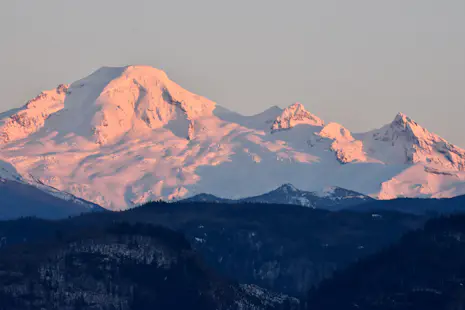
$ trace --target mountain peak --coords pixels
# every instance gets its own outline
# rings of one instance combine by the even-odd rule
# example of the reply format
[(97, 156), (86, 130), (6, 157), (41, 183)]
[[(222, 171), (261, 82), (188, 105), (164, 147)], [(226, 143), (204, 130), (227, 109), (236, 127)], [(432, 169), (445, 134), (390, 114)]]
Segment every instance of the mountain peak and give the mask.
[(317, 134), (322, 137), (340, 141), (341, 140), (345, 140), (350, 141), (354, 140), (354, 139), (350, 131), (343, 126), (337, 123), (332, 122), (324, 126), (320, 132)]
[(348, 206), (366, 202), (372, 200), (371, 198), (360, 193), (342, 188), (333, 186), (316, 192), (311, 192), (298, 189), (289, 183), (286, 183), (274, 190), (258, 196), (244, 198), (239, 201), (248, 202), (268, 203), (277, 204), (286, 204), (297, 205), (314, 208), (320, 208), (332, 210), (337, 210)]
[(316, 134), (322, 138), (326, 138), (331, 140), (330, 150), (334, 152), (338, 161), (342, 164), (345, 164), (353, 162), (362, 162), (366, 161), (366, 156), (363, 150), (363, 143), (355, 139), (354, 138), (349, 130), (337, 123), (330, 123), (325, 126), (321, 129), (323, 130)]
[[(102, 67), (86, 77), (73, 83), (69, 86), (60, 84), (55, 90), (44, 92), (13, 113), (7, 118), (0, 119), (0, 142), (7, 143), (24, 138), (43, 129), (43, 134), (53, 131), (59, 132), (61, 137), (68, 139), (82, 138), (100, 145), (116, 142), (120, 138), (130, 133), (137, 135), (163, 127), (169, 123), (173, 133), (177, 136), (189, 139), (194, 138), (195, 120), (204, 116), (211, 116), (215, 107), (215, 103), (205, 98), (189, 92), (169, 79), (164, 71), (148, 66), (128, 66), (124, 67)], [(67, 141), (72, 144), (76, 141)]]
[(193, 121), (199, 117), (211, 116), (215, 107), (215, 103), (203, 97), (191, 93), (169, 79), (164, 71), (148, 66), (129, 66), (125, 67), (102, 67), (87, 77), (72, 84), (70, 88), (70, 93), (65, 102), (65, 106), (74, 115), (85, 115), (78, 123), (79, 129), (71, 129), (72, 132), (80, 131), (82, 136), (87, 137), (99, 144), (107, 144), (130, 132), (140, 133), (146, 131), (160, 128), (173, 121), (174, 131), (181, 136), (192, 138)]
[(408, 119), (409, 117), (405, 114), (402, 112), (398, 112), (395, 118), (396, 119)]
[(282, 185), (275, 190), (276, 191), (288, 193), (293, 192), (299, 192), (300, 190), (295, 187), (295, 186), (290, 183), (286, 183)]
[(305, 110), (305, 108), (303, 104), (299, 102), (296, 102), (288, 106), (288, 109), (303, 110)]
[(280, 114), (283, 110), (283, 109), (276, 105), (272, 106), (261, 113), (274, 113), (272, 112), (276, 113), (280, 112)]
[(393, 137), (402, 137), (408, 141), (410, 141), (415, 144), (422, 144), (422, 141), (429, 140), (443, 140), (443, 139), (431, 133), (426, 129), (421, 126), (416, 122), (412, 119), (406, 115), (402, 113), (398, 113), (394, 119), (389, 126), (391, 129)]
[[(369, 138), (377, 143), (381, 143), (390, 148), (383, 148), (383, 155), (386, 159), (386, 163), (403, 157), (404, 163), (411, 164), (420, 163), (438, 165), (446, 169), (465, 170), (465, 150), (459, 148), (451, 144), (439, 136), (430, 132), (421, 126), (411, 118), (402, 113), (398, 113), (393, 121), (389, 124), (371, 133)], [(365, 141), (371, 145), (371, 142)]]
[(289, 129), (297, 125), (301, 124), (305, 124), (315, 126), (324, 126), (324, 121), (307, 111), (304, 106), (300, 102), (296, 102), (283, 110), (280, 116), (279, 115), (273, 123), (271, 128), (272, 132)]
[[(381, 128), (367, 133), (353, 134), (341, 125), (334, 123), (327, 124), (305, 109), (304, 105), (297, 102), (283, 109), (273, 107), (257, 115), (244, 116), (217, 106), (214, 102), (190, 92), (169, 79), (163, 71), (147, 66), (128, 66), (119, 68), (103, 67), (68, 87), (64, 85), (44, 93), (25, 106), (0, 114), (0, 159), (11, 162), (18, 174), (25, 178), (32, 175), (45, 184), (116, 210), (131, 207), (149, 200), (179, 198), (195, 193), (210, 192), (221, 197), (246, 197), (289, 182), (306, 189), (307, 184), (314, 189), (324, 185), (336, 185), (383, 197), (427, 195), (448, 196), (465, 193), (465, 151), (424, 129), (405, 114), (400, 113)], [(302, 196), (292, 185), (286, 185), (287, 194), (278, 191), (275, 196)], [(233, 195), (227, 190), (236, 185), (236, 190)]]
[(409, 117), (403, 113), (399, 112), (396, 116), (391, 124), (394, 126), (400, 127), (406, 129), (404, 128), (411, 127), (421, 127), (413, 120)]
[(164, 71), (151, 66), (141, 65), (129, 65), (127, 66), (119, 67), (103, 66), (98, 69), (92, 73), (89, 77), (96, 76), (104, 77), (105, 76), (109, 78), (109, 79), (113, 79), (119, 76), (124, 75), (132, 75), (153, 76), (157, 76), (161, 79), (168, 79), (167, 75)]
[(6, 113), (6, 117), (0, 120), (0, 143), (6, 143), (21, 139), (41, 129), (44, 125), (47, 118), (54, 113), (61, 110), (64, 106), (65, 97), (68, 93), (69, 85), (60, 84), (55, 89), (41, 92), (38, 96), (28, 101), (25, 105), (18, 109), (14, 109), (13, 113)]

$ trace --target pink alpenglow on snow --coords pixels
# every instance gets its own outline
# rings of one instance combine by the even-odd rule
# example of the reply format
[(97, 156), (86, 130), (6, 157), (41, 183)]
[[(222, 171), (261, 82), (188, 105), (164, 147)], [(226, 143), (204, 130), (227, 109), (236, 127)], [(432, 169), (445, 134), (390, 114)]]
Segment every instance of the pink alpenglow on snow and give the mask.
[(284, 130), (292, 128), (300, 124), (306, 124), (316, 126), (323, 126), (324, 122), (316, 116), (307, 111), (301, 103), (296, 103), (283, 110), (280, 116), (277, 117), (272, 126), (272, 131)]
[(129, 66), (121, 68), (101, 68), (91, 75), (68, 86), (63, 85), (53, 90), (44, 92), (21, 108), (1, 114), (0, 123), (0, 160), (8, 164), (15, 173), (2, 173), (2, 177), (16, 178), (18, 173), (24, 181), (55, 188), (114, 210), (126, 209), (153, 200), (161, 199), (174, 200), (202, 193), (207, 193), (226, 198), (239, 198), (260, 195), (286, 183), (291, 183), (300, 189), (308, 191), (321, 191), (327, 188), (340, 187), (384, 199), (399, 197), (449, 197), (465, 193), (465, 151), (428, 131), (403, 114), (398, 114), (393, 122), (373, 131), (355, 134), (337, 123), (326, 123), (309, 112), (299, 102), (284, 109), (273, 107), (254, 116), (244, 116), (224, 108), (205, 98), (189, 92), (170, 80), (163, 71), (143, 66)]

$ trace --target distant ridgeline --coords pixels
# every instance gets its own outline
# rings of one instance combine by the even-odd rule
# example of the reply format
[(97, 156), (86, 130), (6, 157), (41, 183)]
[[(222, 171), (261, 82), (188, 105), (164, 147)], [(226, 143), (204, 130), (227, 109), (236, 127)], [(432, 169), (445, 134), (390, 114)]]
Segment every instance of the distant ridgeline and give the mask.
[[(142, 306), (171, 305), (172, 309), (180, 309), (189, 303), (208, 309), (270, 309), (296, 309), (300, 307), (311, 309), (354, 309), (353, 304), (365, 309), (450, 309), (445, 306), (449, 300), (455, 305), (461, 305), (460, 283), (465, 277), (458, 268), (462, 255), (462, 229), (465, 225), (465, 215), (452, 215), (448, 218), (432, 220), (422, 229), (429, 216), (381, 210), (377, 212), (329, 211), (290, 205), (243, 203), (218, 203), (180, 202), (175, 204), (158, 202), (123, 212), (96, 212), (60, 221), (52, 221), (30, 218), (0, 222), (0, 248), (0, 299), (5, 309), (34, 309), (35, 304), (48, 310), (77, 304), (84, 309), (92, 309), (85, 301), (116, 309), (146, 309)], [(457, 203), (457, 199), (433, 200), (437, 207), (451, 208), (448, 204)], [(277, 294), (272, 291), (303, 298), (299, 306), (296, 299)], [(203, 257), (205, 264), (200, 261), (190, 247)], [(169, 230), (175, 230), (185, 235), (187, 239)], [(59, 281), (60, 277), (65, 277), (67, 285)], [(242, 285), (235, 284), (222, 278), (231, 279)], [(189, 287), (195, 287), (197, 293), (190, 292)], [(409, 199), (396, 202), (410, 204)], [(52, 289), (58, 294), (46, 295)], [(186, 297), (181, 300), (171, 293)], [(135, 296), (133, 288), (139, 288)], [(159, 228), (160, 224), (170, 229)], [(342, 289), (352, 283), (349, 289)]]
[(192, 245), (203, 257), (209, 266), (225, 276), (244, 284), (254, 284), (270, 290), (296, 296), (303, 296), (314, 285), (332, 275), (334, 271), (344, 267), (364, 256), (374, 253), (398, 240), (405, 232), (421, 227), (427, 218), (410, 214), (382, 211), (376, 213), (344, 211), (333, 212), (292, 205), (262, 204), (251, 203), (231, 204), (182, 202), (174, 204), (168, 203), (152, 203), (124, 212), (97, 212), (61, 221), (52, 222), (38, 219), (24, 219), (13, 221), (0, 222), (0, 235), (6, 247), (19, 243), (30, 242), (38, 242), (61, 235), (65, 235), (88, 230), (93, 227), (104, 227), (118, 221), (162, 225), (183, 233)]

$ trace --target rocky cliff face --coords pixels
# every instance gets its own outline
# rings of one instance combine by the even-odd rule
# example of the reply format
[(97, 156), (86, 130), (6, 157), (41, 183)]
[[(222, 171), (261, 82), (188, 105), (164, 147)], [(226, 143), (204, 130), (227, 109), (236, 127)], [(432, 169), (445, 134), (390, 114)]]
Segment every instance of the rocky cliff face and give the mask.
[[(444, 139), (432, 133), (404, 114), (399, 113), (391, 123), (369, 134), (364, 142), (372, 147), (377, 146), (383, 146), (389, 152), (397, 150), (397, 156), (390, 156), (391, 160), (395, 160), (403, 155), (404, 163), (409, 164), (425, 163), (435, 165), (444, 169), (465, 171), (465, 151), (449, 143)], [(368, 154), (372, 153), (367, 147)], [(389, 158), (384, 161), (389, 162)]]
[(296, 103), (291, 105), (282, 111), (281, 115), (277, 117), (273, 123), (271, 129), (273, 133), (280, 130), (290, 129), (300, 124), (305, 124), (315, 126), (324, 126), (324, 121), (307, 111), (301, 103)]
[(0, 143), (6, 143), (24, 138), (40, 130), (44, 125), (47, 118), (64, 107), (64, 102), (68, 89), (69, 85), (59, 85), (56, 89), (43, 92), (36, 97), (25, 104), (24, 106), (7, 117), (0, 120)]

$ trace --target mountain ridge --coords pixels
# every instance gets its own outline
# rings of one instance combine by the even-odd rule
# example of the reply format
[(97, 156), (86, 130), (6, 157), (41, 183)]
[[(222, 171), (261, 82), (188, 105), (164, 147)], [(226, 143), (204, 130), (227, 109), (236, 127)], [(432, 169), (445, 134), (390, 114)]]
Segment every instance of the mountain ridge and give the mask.
[(41, 95), (21, 108), (2, 115), (0, 122), (0, 159), (11, 164), (26, 181), (38, 180), (42, 183), (113, 210), (125, 209), (153, 200), (175, 200), (206, 192), (229, 199), (255, 196), (286, 183), (291, 183), (306, 191), (318, 191), (330, 186), (345, 188), (381, 199), (400, 197), (452, 197), (465, 193), (465, 151), (423, 128), (405, 115), (399, 113), (392, 123), (366, 133), (352, 133), (340, 124), (326, 123), (305, 109), (301, 103), (295, 103), (284, 109), (273, 107), (253, 116), (244, 116), (228, 110), (205, 98), (191, 93), (169, 79), (163, 71), (145, 66), (128, 66), (120, 68), (103, 67), (87, 77), (69, 85), (63, 85)]
[(178, 202), (221, 203), (228, 203), (232, 204), (249, 203), (280, 204), (298, 205), (305, 207), (324, 209), (333, 211), (356, 206), (356, 205), (374, 201), (371, 197), (352, 191), (337, 187), (330, 187), (317, 192), (309, 192), (300, 190), (288, 182), (273, 190), (257, 196), (240, 198), (236, 200), (231, 199), (227, 199), (204, 193), (193, 196)]
[(296, 309), (300, 306), (298, 300), (284, 295), (270, 292), (254, 285), (240, 285), (216, 273), (205, 265), (202, 260), (182, 234), (158, 226), (138, 224), (132, 225), (126, 222), (121, 222), (104, 228), (92, 228), (71, 234), (60, 233), (53, 238), (37, 243), (25, 243), (16, 247), (1, 249), (0, 267), (2, 271), (0, 279), (0, 302), (2, 309), (116, 309), (120, 310), (137, 309), (185, 309), (191, 307), (197, 309)]

